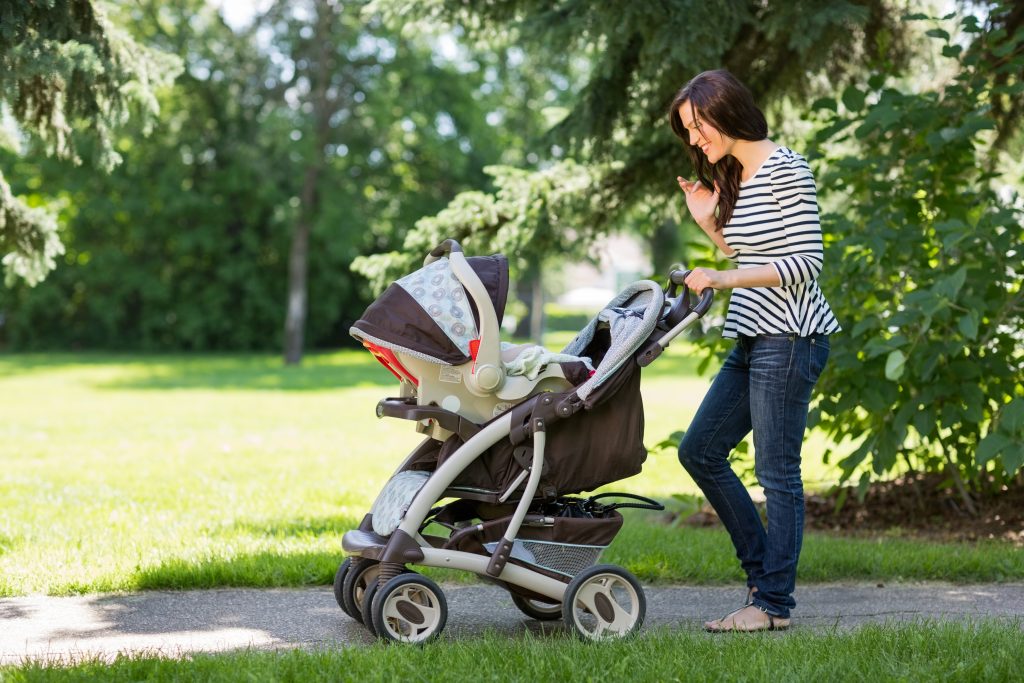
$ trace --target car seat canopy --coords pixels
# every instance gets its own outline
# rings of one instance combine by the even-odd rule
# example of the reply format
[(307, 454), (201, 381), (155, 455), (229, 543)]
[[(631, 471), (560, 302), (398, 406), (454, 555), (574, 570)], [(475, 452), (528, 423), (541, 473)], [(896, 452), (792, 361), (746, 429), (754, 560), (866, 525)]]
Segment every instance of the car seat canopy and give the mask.
[[(480, 315), (475, 302), (452, 272), (449, 258), (441, 258), (392, 283), (350, 328), (350, 335), (361, 341), (368, 341), (381, 347), (404, 352), (416, 357), (443, 365), (461, 365), (472, 360), (470, 342), (479, 338)], [(467, 257), (469, 264), (486, 288), (489, 300), (482, 303), (493, 307), (499, 324), (503, 316), (508, 290), (508, 262), (503, 255)]]

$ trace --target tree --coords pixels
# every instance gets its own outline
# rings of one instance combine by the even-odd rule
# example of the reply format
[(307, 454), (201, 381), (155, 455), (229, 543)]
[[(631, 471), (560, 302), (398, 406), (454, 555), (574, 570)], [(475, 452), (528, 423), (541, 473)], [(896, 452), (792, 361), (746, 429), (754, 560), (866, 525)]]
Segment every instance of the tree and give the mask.
[[(163, 123), (143, 139), (138, 122), (129, 122), (111, 141), (126, 160), (107, 175), (32, 154), (17, 157), (0, 153), (0, 162), (18, 178), (14, 189), (34, 202), (49, 198), (59, 204), (65, 250), (61, 267), (43, 283), (0, 291), (1, 331), (9, 348), (281, 349), (291, 234), (302, 210), (303, 169), (312, 157), (315, 119), (303, 104), (304, 84), (290, 55), (310, 17), (286, 15), (280, 22), (268, 17), (235, 33), (205, 0), (132, 0), (111, 18), (132, 30), (136, 40), (178, 56), (186, 68), (174, 86), (158, 93)], [(454, 57), (443, 57), (432, 35), (403, 36), (350, 10), (338, 54), (360, 65), (346, 65), (322, 158), (315, 211), (311, 212), (305, 346), (319, 349), (352, 342), (347, 332), (370, 299), (365, 281), (348, 270), (357, 256), (396, 247), (417, 217), (436, 213), (459, 191), (488, 184), (482, 168), (491, 162), (523, 162), (521, 138), (532, 128), (517, 124), (511, 133), (494, 126), (486, 118), (520, 96), (495, 87), (502, 59), (488, 50), (469, 55), (461, 46)]]
[(486, 36), (511, 36), (545, 58), (558, 59), (570, 54), (588, 62), (587, 74), (564, 115), (550, 130), (546, 139), (564, 149), (577, 163), (602, 165), (603, 171), (585, 191), (600, 197), (586, 220), (598, 235), (629, 219), (631, 210), (657, 215), (654, 226), (663, 222), (667, 201), (678, 193), (673, 179), (680, 173), (683, 156), (665, 121), (669, 102), (681, 85), (701, 70), (726, 66), (748, 84), (759, 102), (780, 112), (791, 98), (809, 99), (863, 73), (862, 63), (883, 51), (897, 68), (905, 63), (910, 52), (895, 10), (882, 0), (836, 3), (806, 2), (751, 2), (694, 3), (683, 0), (658, 3), (589, 3), (510, 0), (487, 2), (379, 0), (373, 5), (394, 21), (407, 21), (410, 15), (466, 28)]
[[(49, 154), (80, 164), (82, 151), (89, 147), (94, 165), (108, 171), (121, 160), (112, 142), (114, 131), (124, 125), (133, 109), (147, 131), (159, 112), (153, 89), (172, 81), (180, 69), (177, 60), (139, 44), (107, 20), (101, 4), (92, 0), (41, 0), (37, 2), (5, 3), (0, 13), (0, 103), (7, 108), (21, 128)], [(18, 277), (33, 285), (43, 279), (63, 251), (53, 211), (28, 204), (14, 195), (4, 175), (0, 172), (0, 248), (8, 286)]]

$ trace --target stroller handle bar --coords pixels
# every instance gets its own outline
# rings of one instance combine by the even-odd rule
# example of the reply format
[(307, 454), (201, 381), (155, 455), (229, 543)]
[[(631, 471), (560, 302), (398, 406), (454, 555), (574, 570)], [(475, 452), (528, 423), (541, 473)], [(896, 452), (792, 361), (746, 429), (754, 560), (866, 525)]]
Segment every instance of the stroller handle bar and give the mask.
[[(685, 280), (692, 271), (686, 270), (673, 269), (669, 276), (669, 283), (668, 296), (675, 297), (677, 288), (680, 284), (683, 288), (682, 295), (677, 298), (668, 319), (672, 326), (676, 324), (690, 311), (697, 313), (698, 317), (702, 317), (711, 307), (714, 297), (714, 290), (709, 287), (702, 292), (696, 305), (691, 307), (688, 294), (688, 288), (685, 284)], [(681, 315), (675, 310), (678, 306), (682, 310), (684, 306), (686, 311)]]
[(479, 341), (474, 358), (474, 368), (465, 386), (474, 394), (485, 396), (497, 392), (504, 382), (505, 376), (500, 359), (500, 328), (494, 308), (489, 302), (489, 296), (485, 286), (467, 260), (459, 243), (453, 239), (447, 239), (429, 252), (424, 261), (424, 267), (448, 255), (452, 272), (475, 303), (479, 318)]
[[(679, 334), (705, 315), (712, 305), (715, 291), (710, 287), (703, 290), (697, 303), (693, 305), (685, 279), (692, 271), (674, 268), (669, 273), (669, 283), (665, 290), (667, 311), (658, 324), (660, 334), (656, 333), (637, 355), (637, 364), (642, 367), (650, 365)], [(678, 291), (681, 285), (682, 291)]]

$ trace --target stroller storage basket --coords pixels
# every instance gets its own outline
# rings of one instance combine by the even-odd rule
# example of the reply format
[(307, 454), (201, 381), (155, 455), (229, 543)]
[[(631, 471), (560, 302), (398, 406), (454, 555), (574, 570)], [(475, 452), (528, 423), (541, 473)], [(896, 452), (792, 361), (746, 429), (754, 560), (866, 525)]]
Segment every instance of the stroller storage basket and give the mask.
[[(622, 526), (623, 519), (619, 512), (609, 510), (598, 516), (581, 518), (577, 517), (544, 517), (537, 519), (532, 516), (524, 523), (514, 541), (511, 556), (513, 561), (535, 566), (570, 577), (597, 563), (603, 551), (611, 542)], [(501, 539), (511, 519), (511, 515), (488, 521), (454, 534), (445, 546), (453, 549), (481, 554), (490, 554)]]

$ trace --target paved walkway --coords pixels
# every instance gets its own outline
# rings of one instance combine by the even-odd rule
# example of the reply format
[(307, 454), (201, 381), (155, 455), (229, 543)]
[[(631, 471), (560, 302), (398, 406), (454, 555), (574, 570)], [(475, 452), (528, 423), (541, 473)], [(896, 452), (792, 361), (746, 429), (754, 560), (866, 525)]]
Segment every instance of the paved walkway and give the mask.
[[(330, 588), (302, 589), (227, 589), (203, 591), (155, 591), (132, 594), (107, 594), (60, 598), (36, 596), (0, 599), (0, 663), (16, 663), (26, 659), (71, 660), (92, 656), (111, 658), (121, 651), (176, 656), (192, 652), (215, 652), (248, 647), (260, 649), (360, 646), (373, 642), (366, 630), (339, 610)], [(1024, 621), (1024, 584), (957, 586), (945, 584), (838, 584), (800, 586), (794, 624), (800, 630), (811, 628), (851, 628), (864, 623), (936, 618), (1009, 618)], [(489, 585), (445, 585), (450, 610), (445, 635), (449, 638), (468, 638), (488, 629), (514, 637), (527, 631), (543, 633), (565, 629), (561, 622), (538, 622), (521, 615), (503, 590)], [(647, 587), (647, 626), (695, 628), (706, 618), (720, 616), (735, 607), (744, 595), (739, 587)]]

